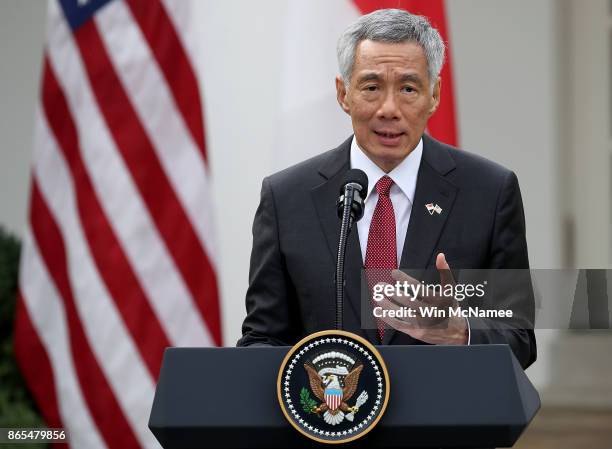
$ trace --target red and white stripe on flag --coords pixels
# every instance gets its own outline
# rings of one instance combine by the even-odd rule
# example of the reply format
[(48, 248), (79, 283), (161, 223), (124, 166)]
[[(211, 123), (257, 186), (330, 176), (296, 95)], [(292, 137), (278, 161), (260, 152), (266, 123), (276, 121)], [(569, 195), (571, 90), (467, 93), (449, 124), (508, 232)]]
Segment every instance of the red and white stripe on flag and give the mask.
[(196, 75), (184, 44), (190, 30), (189, 15), (182, 11), (190, 3), (173, 0), (51, 0), (49, 8), (40, 100), (36, 113), (35, 143), (29, 216), (22, 253), (19, 300), (15, 334), (15, 351), (21, 368), (49, 425), (67, 429), (73, 447), (128, 448), (160, 447), (146, 426), (165, 346), (210, 346), (222, 343), (214, 241), (202, 105)]
[(342, 397), (342, 394), (340, 390), (335, 390), (331, 393), (325, 393), (324, 397), (326, 402), (326, 403), (330, 409), (330, 410), (334, 411), (340, 406)]

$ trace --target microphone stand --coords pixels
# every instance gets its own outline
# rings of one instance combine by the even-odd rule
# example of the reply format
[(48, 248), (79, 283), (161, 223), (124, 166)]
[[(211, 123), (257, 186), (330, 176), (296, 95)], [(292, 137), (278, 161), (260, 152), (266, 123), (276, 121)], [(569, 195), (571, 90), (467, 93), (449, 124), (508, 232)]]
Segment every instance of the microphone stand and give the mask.
[(338, 203), (338, 209), (342, 208), (341, 224), (336, 267), (336, 313), (335, 324), (336, 330), (342, 330), (343, 326), (343, 310), (344, 290), (345, 284), (344, 275), (345, 255), (348, 237), (355, 218), (356, 212), (359, 220), (363, 210), (363, 201), (360, 194), (361, 185), (354, 183), (347, 183), (344, 194), (340, 199)]

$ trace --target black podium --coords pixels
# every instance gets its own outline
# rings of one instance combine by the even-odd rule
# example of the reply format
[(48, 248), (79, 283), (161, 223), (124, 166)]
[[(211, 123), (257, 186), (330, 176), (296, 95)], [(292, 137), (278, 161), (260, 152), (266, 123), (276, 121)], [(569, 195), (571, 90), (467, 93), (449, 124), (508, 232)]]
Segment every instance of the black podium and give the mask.
[[(540, 407), (539, 396), (507, 345), (475, 345), (471, 346), (378, 346), (387, 366), (390, 379), (390, 395), (387, 410), (375, 429), (362, 438), (341, 446), (377, 448), (413, 448), (512, 447)], [(148, 426), (164, 448), (286, 448), (330, 446), (312, 441), (298, 433), (286, 420), (277, 401), (276, 384), (279, 367), (289, 347), (251, 347), (247, 348), (168, 348), (165, 354)]]

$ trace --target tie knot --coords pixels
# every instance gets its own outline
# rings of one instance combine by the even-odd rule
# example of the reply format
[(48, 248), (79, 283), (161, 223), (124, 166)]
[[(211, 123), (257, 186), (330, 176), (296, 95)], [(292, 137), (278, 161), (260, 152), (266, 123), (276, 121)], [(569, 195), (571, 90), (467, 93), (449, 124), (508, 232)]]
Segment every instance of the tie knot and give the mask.
[(389, 177), (385, 175), (377, 182), (375, 187), (377, 192), (379, 195), (388, 196), (389, 194), (390, 189), (393, 184), (393, 180)]

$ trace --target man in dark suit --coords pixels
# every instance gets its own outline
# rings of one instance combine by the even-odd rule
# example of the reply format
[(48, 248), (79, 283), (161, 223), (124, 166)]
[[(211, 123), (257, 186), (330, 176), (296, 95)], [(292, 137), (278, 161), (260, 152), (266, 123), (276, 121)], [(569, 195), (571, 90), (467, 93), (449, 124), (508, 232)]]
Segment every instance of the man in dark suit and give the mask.
[[(338, 56), (341, 74), (336, 78), (337, 98), (341, 107), (351, 118), (354, 134), (336, 148), (264, 179), (260, 203), (254, 222), (249, 286), (246, 297), (247, 315), (243, 325), (243, 336), (237, 344), (292, 345), (307, 334), (334, 327), (335, 308), (334, 277), (339, 231), (336, 203), (345, 173), (351, 168), (359, 168), (368, 175), (369, 187), (363, 219), (354, 226), (348, 240), (345, 265), (347, 306), (344, 310), (344, 328), (378, 344), (465, 344), (508, 343), (524, 368), (535, 360), (536, 350), (533, 328), (533, 296), (508, 294), (505, 305), (522, 309), (524, 320), (515, 325), (479, 318), (449, 317), (444, 326), (408, 326), (400, 320), (385, 320), (393, 329), (362, 329), (361, 272), (362, 268), (438, 268), (442, 277), (448, 276), (449, 268), (524, 269), (529, 268), (522, 201), (515, 173), (483, 158), (438, 142), (424, 133), (427, 122), (439, 104), (441, 82), (439, 75), (444, 58), (444, 45), (438, 33), (424, 18), (399, 10), (380, 10), (361, 18), (344, 32), (338, 43)], [(396, 273), (398, 279), (408, 279)]]

